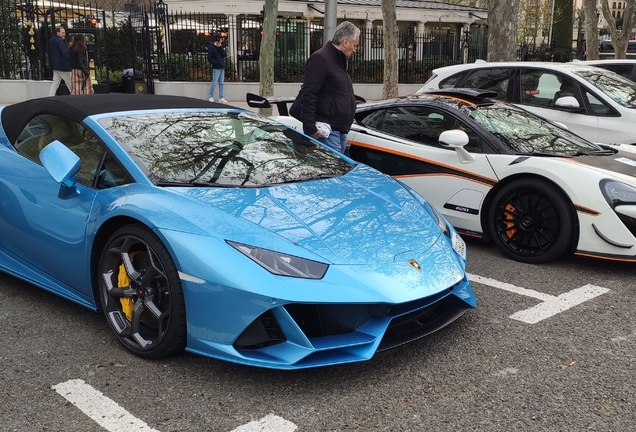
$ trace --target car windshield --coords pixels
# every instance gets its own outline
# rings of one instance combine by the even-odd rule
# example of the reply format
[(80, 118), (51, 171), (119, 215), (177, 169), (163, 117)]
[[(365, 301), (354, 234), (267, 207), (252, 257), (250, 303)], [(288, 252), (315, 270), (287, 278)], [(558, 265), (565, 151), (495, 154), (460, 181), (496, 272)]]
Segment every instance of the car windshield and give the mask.
[(506, 145), (516, 153), (530, 154), (535, 153), (561, 155), (573, 155), (591, 153), (603, 151), (603, 149), (566, 130), (559, 127), (552, 123), (526, 111), (498, 103), (493, 105), (471, 106), (467, 105), (461, 108), (467, 114), (497, 137)]
[(624, 77), (609, 71), (600, 71), (585, 69), (577, 69), (572, 71), (591, 84), (595, 86), (613, 100), (624, 107), (631, 108), (636, 108), (636, 83)]
[(256, 113), (229, 111), (179, 111), (150, 113), (103, 118), (99, 121), (145, 171), (151, 180), (158, 185), (172, 186), (177, 185), (259, 187), (314, 179), (342, 176), (354, 167), (341, 157), (294, 130)]

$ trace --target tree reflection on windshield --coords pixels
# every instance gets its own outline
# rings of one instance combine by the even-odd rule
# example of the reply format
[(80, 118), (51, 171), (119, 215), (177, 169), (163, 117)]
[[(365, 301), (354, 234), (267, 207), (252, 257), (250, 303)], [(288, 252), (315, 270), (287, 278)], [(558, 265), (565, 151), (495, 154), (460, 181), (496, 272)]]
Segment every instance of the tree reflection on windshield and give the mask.
[(341, 176), (351, 170), (352, 166), (338, 155), (296, 131), (256, 113), (208, 111), (177, 111), (104, 118), (100, 122), (109, 132), (147, 172), (151, 180), (157, 184), (219, 186), (242, 186), (253, 187), (287, 183), (320, 178)]
[(536, 153), (566, 155), (603, 150), (601, 148), (566, 130), (559, 127), (552, 123), (520, 109), (515, 109), (509, 106), (500, 104), (494, 104), (489, 106), (469, 107), (464, 108), (471, 117), (500, 139), (504, 144), (517, 153)]

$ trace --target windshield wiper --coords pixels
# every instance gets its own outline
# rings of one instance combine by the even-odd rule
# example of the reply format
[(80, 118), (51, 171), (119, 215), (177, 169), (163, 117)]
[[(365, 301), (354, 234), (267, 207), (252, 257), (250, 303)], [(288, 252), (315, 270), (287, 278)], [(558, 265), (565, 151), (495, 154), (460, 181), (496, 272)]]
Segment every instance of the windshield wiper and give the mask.
[(203, 182), (178, 182), (163, 181), (155, 183), (157, 186), (162, 187), (209, 187), (226, 188), (230, 188), (245, 187), (244, 185), (236, 184), (223, 184)]
[(601, 150), (597, 150), (585, 152), (586, 151), (579, 151), (575, 153), (571, 154), (571, 156), (587, 156), (591, 155), (598, 156), (610, 155), (614, 155), (617, 153), (616, 152), (610, 149), (605, 149)]
[(533, 150), (532, 151), (526, 152), (518, 152), (514, 153), (517, 155), (532, 156), (558, 157), (568, 156), (567, 155), (555, 153), (540, 152)]

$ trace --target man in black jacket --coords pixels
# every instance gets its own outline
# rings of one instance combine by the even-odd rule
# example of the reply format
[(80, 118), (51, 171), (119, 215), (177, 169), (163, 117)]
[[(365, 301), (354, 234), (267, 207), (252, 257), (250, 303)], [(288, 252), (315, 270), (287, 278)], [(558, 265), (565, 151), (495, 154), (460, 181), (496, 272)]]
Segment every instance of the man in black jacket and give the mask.
[(56, 27), (56, 34), (50, 39), (48, 47), (49, 65), (52, 70), (53, 76), (53, 82), (49, 91), (49, 96), (55, 96), (62, 79), (69, 88), (71, 84), (71, 68), (69, 64), (69, 56), (67, 46), (64, 39), (66, 35), (65, 28), (60, 26)]
[(356, 106), (355, 96), (351, 79), (347, 72), (348, 61), (350, 57), (356, 50), (360, 37), (360, 30), (350, 22), (345, 21), (336, 27), (332, 40), (311, 55), (306, 63), (304, 71), (304, 80), (302, 88), (301, 118), (304, 133), (319, 140), (337, 151), (344, 152), (347, 141), (347, 134), (353, 122)]

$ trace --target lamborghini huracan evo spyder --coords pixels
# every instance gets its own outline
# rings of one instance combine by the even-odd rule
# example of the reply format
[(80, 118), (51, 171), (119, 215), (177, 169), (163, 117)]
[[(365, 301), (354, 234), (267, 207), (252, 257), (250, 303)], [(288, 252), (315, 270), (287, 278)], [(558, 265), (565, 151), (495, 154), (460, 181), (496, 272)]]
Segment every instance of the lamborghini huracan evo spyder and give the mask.
[(331, 365), (369, 359), (379, 350), (405, 343), (444, 327), (477, 305), (465, 273), (466, 253), (464, 242), (440, 214), (411, 188), (375, 170), (332, 151), (299, 132), (253, 112), (190, 98), (168, 96), (114, 95), (67, 96), (30, 100), (0, 109), (0, 269), (90, 309), (102, 310), (117, 340), (132, 353), (145, 358), (161, 358), (185, 350), (207, 356), (248, 365), (286, 369)]

